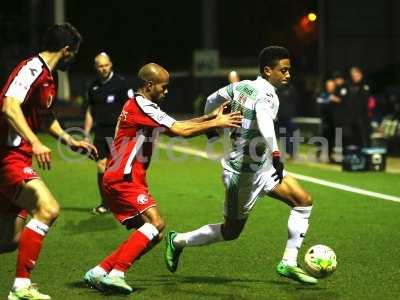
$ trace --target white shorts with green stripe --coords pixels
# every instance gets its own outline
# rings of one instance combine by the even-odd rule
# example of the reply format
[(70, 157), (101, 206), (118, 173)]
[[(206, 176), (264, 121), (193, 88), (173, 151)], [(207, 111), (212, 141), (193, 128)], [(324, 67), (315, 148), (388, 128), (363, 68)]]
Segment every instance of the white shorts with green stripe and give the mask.
[[(222, 175), (225, 188), (225, 194), (224, 213), (225, 217), (232, 219), (246, 219), (256, 202), (261, 196), (266, 194), (273, 190), (278, 183), (272, 176), (276, 169), (271, 164), (270, 166), (254, 173), (252, 172), (236, 173), (225, 169)], [(283, 175), (286, 176), (288, 172), (284, 171)]]

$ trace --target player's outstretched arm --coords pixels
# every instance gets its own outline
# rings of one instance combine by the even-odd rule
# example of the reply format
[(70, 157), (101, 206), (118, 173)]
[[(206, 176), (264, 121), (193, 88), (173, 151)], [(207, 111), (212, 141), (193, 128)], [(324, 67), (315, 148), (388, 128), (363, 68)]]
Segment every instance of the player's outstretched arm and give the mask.
[(50, 169), (51, 154), (51, 150), (42, 144), (39, 139), (32, 130), (29, 126), (24, 115), (22, 111), (21, 106), (22, 101), (18, 99), (11, 97), (5, 97), (2, 108), (2, 112), (10, 126), (26, 141), (31, 144), (33, 153), (37, 161), (40, 168), (46, 169)]
[(94, 159), (94, 160), (98, 158), (98, 153), (96, 147), (90, 143), (86, 141), (79, 141), (73, 138), (73, 137), (63, 130), (57, 119), (54, 119), (52, 123), (50, 125), (48, 129), (49, 133), (66, 145), (70, 147), (72, 150), (80, 153), (85, 155), (88, 154), (89, 158)]
[(205, 121), (211, 120), (217, 117), (219, 113), (223, 113), (226, 112), (230, 105), (230, 101), (225, 101), (225, 102), (221, 104), (216, 108), (212, 111), (208, 113), (206, 113), (202, 116), (200, 117), (194, 118), (187, 120), (185, 120), (185, 122), (196, 123), (201, 123)]
[(184, 137), (190, 137), (198, 135), (204, 133), (210, 129), (220, 128), (233, 127), (237, 128), (241, 126), (242, 116), (240, 112), (236, 112), (227, 114), (223, 114), (224, 106), (225, 105), (221, 105), (215, 112), (215, 118), (213, 115), (210, 120), (210, 116), (199, 121), (200, 118), (190, 120), (186, 121), (179, 121), (174, 123), (170, 130), (173, 134)]

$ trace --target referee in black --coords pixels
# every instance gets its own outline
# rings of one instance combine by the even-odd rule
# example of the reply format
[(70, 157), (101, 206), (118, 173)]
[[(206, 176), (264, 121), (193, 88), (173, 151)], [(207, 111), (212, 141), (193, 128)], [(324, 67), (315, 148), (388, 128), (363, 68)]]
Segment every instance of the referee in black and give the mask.
[(103, 176), (107, 162), (107, 157), (110, 151), (109, 146), (111, 145), (118, 117), (122, 110), (124, 104), (128, 97), (133, 95), (133, 91), (129, 89), (124, 78), (113, 72), (113, 67), (111, 59), (105, 52), (102, 52), (94, 58), (94, 66), (99, 78), (90, 84), (87, 94), (87, 105), (84, 123), (84, 130), (86, 137), (90, 137), (90, 133), (95, 122), (94, 135), (94, 144), (98, 150), (99, 155), (99, 159), (97, 163), (97, 179), (99, 191), (101, 198), (100, 204), (92, 210), (92, 214), (103, 214), (108, 212), (101, 186)]

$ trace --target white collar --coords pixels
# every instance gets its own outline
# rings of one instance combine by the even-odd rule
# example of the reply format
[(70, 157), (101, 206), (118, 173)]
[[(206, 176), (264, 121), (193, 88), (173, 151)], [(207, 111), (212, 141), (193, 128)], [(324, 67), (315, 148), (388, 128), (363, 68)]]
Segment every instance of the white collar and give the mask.
[(261, 76), (258, 76), (256, 80), (261, 82), (266, 85), (267, 85), (267, 87), (271, 88), (275, 91), (276, 91), (276, 87), (274, 86), (267, 80)]

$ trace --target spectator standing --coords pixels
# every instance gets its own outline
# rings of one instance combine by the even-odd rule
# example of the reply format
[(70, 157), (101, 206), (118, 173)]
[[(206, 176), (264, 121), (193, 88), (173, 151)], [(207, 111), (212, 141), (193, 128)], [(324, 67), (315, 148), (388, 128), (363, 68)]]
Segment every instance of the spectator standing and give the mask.
[[(320, 110), (321, 120), (321, 135), (328, 140), (328, 154), (329, 162), (334, 162), (332, 157), (335, 144), (335, 127), (333, 107), (336, 104), (332, 104), (336, 87), (335, 81), (332, 79), (328, 79), (325, 83), (325, 90), (317, 97), (316, 101), (319, 106)], [(317, 157), (319, 160), (322, 151), (317, 151)]]
[[(347, 112), (347, 108), (349, 100), (349, 87), (346, 81), (342, 72), (340, 71), (335, 71), (333, 75), (334, 80), (336, 85), (334, 93), (330, 96), (331, 101), (333, 116), (333, 120), (335, 129), (340, 128), (343, 130), (342, 133), (343, 140), (342, 145), (343, 145), (342, 150), (350, 143), (349, 138), (349, 133), (344, 129), (348, 128), (349, 116)], [(337, 137), (335, 133), (335, 143)]]
[(364, 80), (364, 76), (362, 70), (358, 67), (352, 67), (350, 70), (350, 75), (351, 81), (349, 89), (349, 101), (347, 109), (347, 114), (351, 116), (344, 131), (349, 138), (351, 143), (360, 148), (369, 146), (369, 138), (371, 130), (370, 122), (368, 114), (368, 103), (370, 96), (370, 87)]

